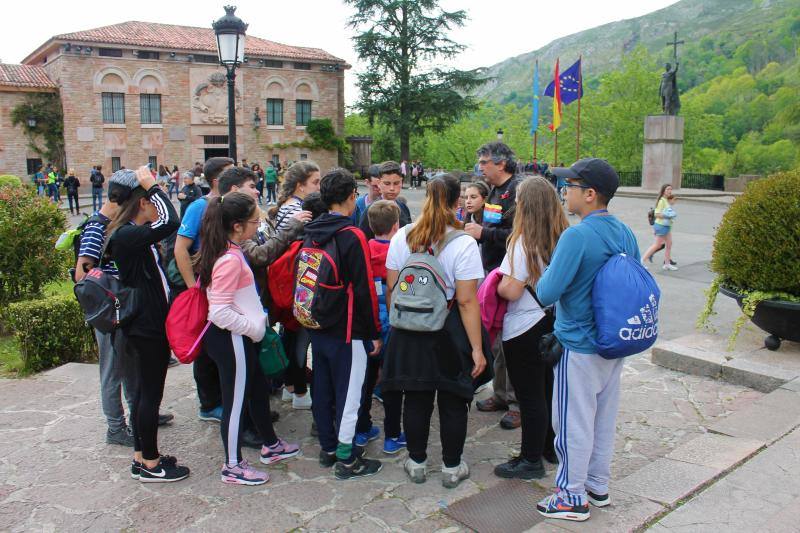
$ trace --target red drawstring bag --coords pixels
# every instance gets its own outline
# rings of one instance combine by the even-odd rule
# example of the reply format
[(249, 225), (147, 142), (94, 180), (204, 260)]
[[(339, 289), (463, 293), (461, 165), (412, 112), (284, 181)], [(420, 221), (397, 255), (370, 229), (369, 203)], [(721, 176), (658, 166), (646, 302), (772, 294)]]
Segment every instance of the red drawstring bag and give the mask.
[(172, 304), (166, 319), (166, 333), (169, 344), (176, 357), (181, 363), (188, 364), (192, 363), (198, 356), (202, 345), (202, 339), (211, 322), (208, 320), (209, 304), (205, 289), (200, 287), (199, 283), (193, 287), (186, 290), (177, 297)]

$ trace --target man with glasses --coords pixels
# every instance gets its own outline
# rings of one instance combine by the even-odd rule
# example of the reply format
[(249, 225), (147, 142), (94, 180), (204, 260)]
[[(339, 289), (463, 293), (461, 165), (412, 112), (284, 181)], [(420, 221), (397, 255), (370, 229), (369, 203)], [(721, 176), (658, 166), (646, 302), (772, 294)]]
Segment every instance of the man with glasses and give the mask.
[[(517, 166), (514, 152), (503, 142), (490, 142), (477, 149), (478, 166), (491, 188), (484, 207), (482, 223), (466, 223), (464, 230), (481, 244), (481, 252), (484, 269), (487, 273), (500, 265), (506, 253), (506, 242), (513, 225), (516, 189), (522, 178), (516, 175)], [(477, 408), (482, 411), (493, 411), (508, 410), (501, 420), (500, 425), (505, 429), (514, 429), (520, 427), (521, 423), (518, 404), (508, 376), (499, 334), (493, 350), (495, 359), (494, 364), (494, 396), (476, 403)]]

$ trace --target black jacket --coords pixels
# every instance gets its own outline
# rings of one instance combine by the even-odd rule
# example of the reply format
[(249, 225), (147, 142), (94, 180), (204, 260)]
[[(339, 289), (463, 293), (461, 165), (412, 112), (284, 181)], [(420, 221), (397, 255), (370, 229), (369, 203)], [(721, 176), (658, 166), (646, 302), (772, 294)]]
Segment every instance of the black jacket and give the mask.
[[(347, 292), (347, 304), (330, 310), (335, 316), (324, 317), (324, 322), (334, 324), (323, 331), (327, 334), (340, 338), (348, 342), (353, 339), (372, 340), (380, 338), (381, 327), (378, 309), (378, 301), (370, 261), (370, 251), (364, 234), (352, 225), (350, 218), (342, 215), (326, 213), (305, 226), (305, 246), (323, 247), (334, 238), (336, 253), (334, 260), (341, 280)], [(321, 318), (313, 317), (321, 322)]]
[[(395, 200), (396, 203), (400, 210), (399, 223), (399, 227), (403, 227), (412, 222), (410, 211), (406, 203), (400, 200)], [(367, 240), (375, 239), (375, 236), (369, 225), (368, 214), (368, 208), (363, 213), (363, 214), (359, 223), (359, 227), (363, 232)]]
[(178, 230), (179, 218), (171, 202), (157, 184), (148, 191), (148, 196), (156, 206), (159, 216), (156, 222), (140, 225), (130, 224), (117, 228), (109, 239), (108, 252), (118, 267), (121, 282), (126, 286), (136, 288), (139, 307), (139, 313), (125, 329), (125, 333), (132, 336), (165, 337), (165, 322), (169, 305), (168, 288), (158, 252), (155, 245)]
[(65, 179), (64, 184), (66, 188), (69, 193), (77, 193), (80, 186), (80, 182), (74, 175), (70, 175)]
[(92, 184), (93, 188), (102, 188), (104, 183), (105, 179), (104, 175), (99, 171), (94, 171), (90, 177), (90, 181)]
[[(515, 211), (516, 188), (523, 178), (517, 176), (513, 176), (501, 186), (492, 187), (486, 201), (486, 205), (498, 205), (502, 208), (502, 217), (499, 223), (492, 223), (484, 214), (482, 222), (483, 229), (480, 241), (483, 266), (487, 272), (499, 267), (506, 253), (506, 241), (511, 232)], [(483, 212), (486, 213), (486, 206)]]

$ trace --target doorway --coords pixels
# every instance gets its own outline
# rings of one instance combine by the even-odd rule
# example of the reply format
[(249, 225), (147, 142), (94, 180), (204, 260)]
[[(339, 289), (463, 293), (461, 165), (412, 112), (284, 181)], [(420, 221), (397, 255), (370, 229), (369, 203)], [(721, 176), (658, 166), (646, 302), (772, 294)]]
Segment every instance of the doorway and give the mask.
[(229, 157), (229, 150), (226, 148), (204, 148), (204, 160), (206, 161), (212, 157)]

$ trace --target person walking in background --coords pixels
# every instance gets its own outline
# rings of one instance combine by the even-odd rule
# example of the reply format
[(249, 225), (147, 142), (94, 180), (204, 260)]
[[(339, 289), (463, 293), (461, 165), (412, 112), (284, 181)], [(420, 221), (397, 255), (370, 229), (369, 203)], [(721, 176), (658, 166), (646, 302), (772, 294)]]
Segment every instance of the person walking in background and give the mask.
[(172, 171), (170, 175), (169, 182), (168, 194), (171, 201), (173, 197), (173, 193), (178, 194), (181, 186), (181, 175), (177, 165), (174, 165)]
[(664, 261), (662, 265), (662, 270), (673, 271), (677, 271), (678, 268), (672, 259), (671, 254), (673, 241), (671, 231), (674, 219), (676, 214), (672, 206), (676, 200), (673, 194), (673, 187), (669, 184), (663, 184), (658, 195), (654, 212), (655, 220), (653, 227), (655, 237), (655, 241), (645, 252), (642, 259), (643, 263), (646, 261), (652, 262), (652, 256), (657, 252), (664, 248)]
[(105, 177), (102, 173), (102, 165), (98, 165), (93, 170), (90, 177), (90, 182), (92, 186), (92, 207), (93, 211), (98, 211), (102, 208), (103, 202), (103, 185), (105, 181)]
[(257, 201), (259, 205), (262, 205), (264, 192), (264, 172), (261, 168), (260, 164), (254, 163), (250, 169), (254, 174), (256, 178), (256, 189), (258, 193)]
[(267, 191), (267, 205), (274, 205), (277, 201), (276, 190), (278, 174), (271, 161), (267, 163), (267, 167), (263, 172), (263, 181)]
[(78, 215), (80, 210), (79, 201), (79, 192), (80, 182), (76, 176), (74, 169), (70, 168), (66, 179), (64, 183), (67, 193), (69, 207), (71, 215)]
[(188, 207), (196, 200), (202, 197), (202, 190), (194, 182), (194, 175), (190, 172), (184, 172), (183, 177), (183, 186), (177, 196), (180, 203), (180, 216), (182, 220)]

